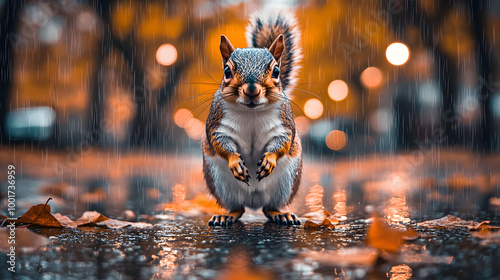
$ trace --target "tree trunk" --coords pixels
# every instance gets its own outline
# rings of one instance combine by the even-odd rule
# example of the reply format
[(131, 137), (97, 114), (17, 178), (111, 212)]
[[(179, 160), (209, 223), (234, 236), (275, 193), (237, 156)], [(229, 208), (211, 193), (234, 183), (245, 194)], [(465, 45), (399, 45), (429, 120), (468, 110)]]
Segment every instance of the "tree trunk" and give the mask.
[(13, 81), (14, 49), (19, 38), (17, 37), (16, 32), (17, 24), (19, 19), (24, 5), (24, 1), (14, 0), (8, 0), (5, 4), (1, 18), (0, 35), (0, 143), (8, 143), (9, 141), (5, 127), (6, 116), (10, 109), (9, 102), (10, 104), (10, 94), (12, 87)]

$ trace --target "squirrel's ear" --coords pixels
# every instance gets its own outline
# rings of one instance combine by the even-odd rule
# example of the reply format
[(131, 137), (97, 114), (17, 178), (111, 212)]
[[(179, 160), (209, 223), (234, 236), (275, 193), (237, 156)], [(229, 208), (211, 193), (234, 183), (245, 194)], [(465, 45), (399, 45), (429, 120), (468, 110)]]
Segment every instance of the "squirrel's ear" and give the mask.
[(224, 66), (227, 62), (231, 54), (234, 50), (234, 48), (226, 36), (222, 35), (221, 36), (220, 49), (222, 57), (223, 57), (223, 64)]
[(280, 59), (284, 49), (284, 38), (282, 34), (280, 34), (275, 40), (270, 47), (269, 50), (278, 63), (280, 62)]

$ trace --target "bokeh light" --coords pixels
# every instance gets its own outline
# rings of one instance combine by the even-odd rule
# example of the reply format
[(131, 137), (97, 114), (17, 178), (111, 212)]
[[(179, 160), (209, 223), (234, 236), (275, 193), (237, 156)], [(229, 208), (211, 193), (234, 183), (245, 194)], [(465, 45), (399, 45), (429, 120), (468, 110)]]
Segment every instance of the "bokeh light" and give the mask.
[(191, 118), (187, 123), (184, 128), (187, 134), (191, 139), (195, 140), (199, 140), (202, 138), (203, 134), (205, 131), (205, 126), (203, 122), (195, 118)]
[(299, 135), (307, 135), (307, 134), (309, 130), (310, 124), (309, 120), (305, 117), (304, 116), (300, 116), (295, 118), (295, 124)]
[(344, 81), (340, 80), (333, 80), (328, 87), (328, 94), (332, 100), (337, 101), (341, 101), (345, 99), (347, 97), (348, 93), (348, 86)]
[(326, 144), (329, 149), (337, 151), (342, 149), (346, 146), (347, 142), (347, 137), (345, 132), (338, 130), (334, 130), (329, 133), (328, 134), (325, 139)]
[(156, 60), (157, 60), (159, 64), (166, 66), (172, 65), (177, 59), (177, 52), (176, 48), (172, 45), (167, 43), (162, 45), (157, 49), (156, 56)]
[(182, 128), (184, 128), (193, 117), (193, 115), (189, 110), (185, 109), (179, 109), (174, 115), (174, 121), (176, 125)]
[(320, 100), (314, 98), (307, 101), (304, 106), (304, 112), (307, 117), (311, 119), (316, 119), (320, 117), (323, 113), (324, 109), (323, 105)]
[(386, 57), (388, 61), (392, 64), (396, 66), (399, 66), (405, 64), (408, 60), (410, 55), (409, 50), (409, 49), (405, 44), (401, 43), (393, 43), (387, 47), (386, 52)]
[(369, 88), (373, 88), (377, 87), (381, 84), (383, 79), (383, 75), (381, 71), (376, 67), (367, 67), (361, 74), (360, 78), (361, 82), (365, 87)]
[(370, 127), (376, 132), (379, 133), (389, 133), (390, 130), (393, 125), (393, 119), (392, 112), (387, 108), (378, 108), (370, 115), (369, 120)]

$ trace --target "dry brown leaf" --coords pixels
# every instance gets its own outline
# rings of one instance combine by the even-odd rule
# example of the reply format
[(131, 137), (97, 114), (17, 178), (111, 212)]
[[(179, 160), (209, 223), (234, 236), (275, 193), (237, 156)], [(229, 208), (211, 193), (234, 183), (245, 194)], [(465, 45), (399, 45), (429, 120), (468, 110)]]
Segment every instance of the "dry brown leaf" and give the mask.
[(75, 222), (70, 219), (70, 218), (59, 213), (56, 213), (52, 215), (58, 220), (60, 224), (64, 227), (74, 228), (78, 226)]
[(478, 232), (472, 233), (472, 235), (481, 239), (482, 239), (481, 244), (482, 245), (496, 245), (500, 244), (500, 231), (491, 231), (491, 230), (487, 228), (483, 228)]
[(112, 219), (107, 219), (107, 220), (96, 223), (97, 226), (105, 226), (109, 228), (118, 229), (127, 227), (138, 228), (146, 228), (151, 227), (154, 225), (148, 223), (140, 222), (130, 222)]
[(377, 216), (373, 216), (373, 221), (370, 226), (368, 230), (366, 241), (368, 245), (377, 249), (392, 252), (397, 252), (404, 243), (404, 239), (407, 234), (407, 231), (402, 231), (395, 229), (391, 228), (385, 221)]
[(59, 213), (54, 214), (50, 213), (50, 206), (47, 204), (50, 199), (48, 199), (46, 204), (40, 204), (32, 207), (23, 215), (16, 220), (16, 223), (24, 223), (52, 227), (62, 227), (75, 228), (81, 226), (105, 226), (109, 228), (122, 228), (126, 227), (143, 228), (152, 227), (153, 224), (137, 222), (137, 223), (118, 220), (108, 218), (96, 211), (85, 211), (80, 218), (75, 221), (71, 220), (70, 218)]
[(408, 240), (414, 240), (420, 237), (420, 234), (416, 232), (413, 228), (410, 228), (404, 232), (403, 239)]
[(417, 224), (419, 226), (430, 228), (437, 228), (441, 229), (448, 228), (457, 228), (459, 227), (466, 228), (470, 230), (477, 230), (484, 227), (491, 227), (488, 225), (491, 221), (474, 222), (476, 221), (467, 221), (455, 216), (451, 215), (446, 216), (438, 219), (425, 221)]
[(304, 224), (304, 228), (308, 229), (319, 228), (320, 224), (314, 222), (310, 220), (307, 220)]
[(62, 227), (61, 223), (51, 214), (51, 210), (50, 205), (46, 204), (52, 199), (50, 197), (45, 204), (39, 204), (31, 207), (27, 212), (17, 219), (16, 223), (23, 223), (51, 227)]
[(307, 220), (304, 224), (304, 228), (309, 229), (320, 229), (325, 228), (334, 229), (335, 227), (334, 223), (337, 224), (338, 224), (338, 220), (334, 220), (332, 224), (332, 221), (329, 219), (324, 219), (322, 223), (320, 224), (314, 222), (310, 220)]
[(472, 233), (473, 236), (483, 239), (498, 239), (500, 242), (500, 231), (492, 231), (486, 228), (482, 228), (479, 232)]
[(80, 218), (76, 220), (76, 224), (79, 226), (88, 225), (94, 225), (101, 222), (105, 221), (110, 219), (97, 212), (98, 211), (85, 211)]

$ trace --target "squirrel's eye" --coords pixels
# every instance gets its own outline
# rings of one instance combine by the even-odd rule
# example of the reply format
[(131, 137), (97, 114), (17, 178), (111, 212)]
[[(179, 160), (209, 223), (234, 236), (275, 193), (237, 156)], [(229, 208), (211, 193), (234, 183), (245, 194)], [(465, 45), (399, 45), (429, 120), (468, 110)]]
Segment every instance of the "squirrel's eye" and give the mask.
[(230, 79), (232, 77), (232, 73), (229, 67), (230, 66), (226, 66), (224, 70), (224, 75), (226, 79)]
[(279, 66), (275, 66), (272, 73), (272, 78), (276, 79), (279, 78), (280, 71), (278, 67)]

